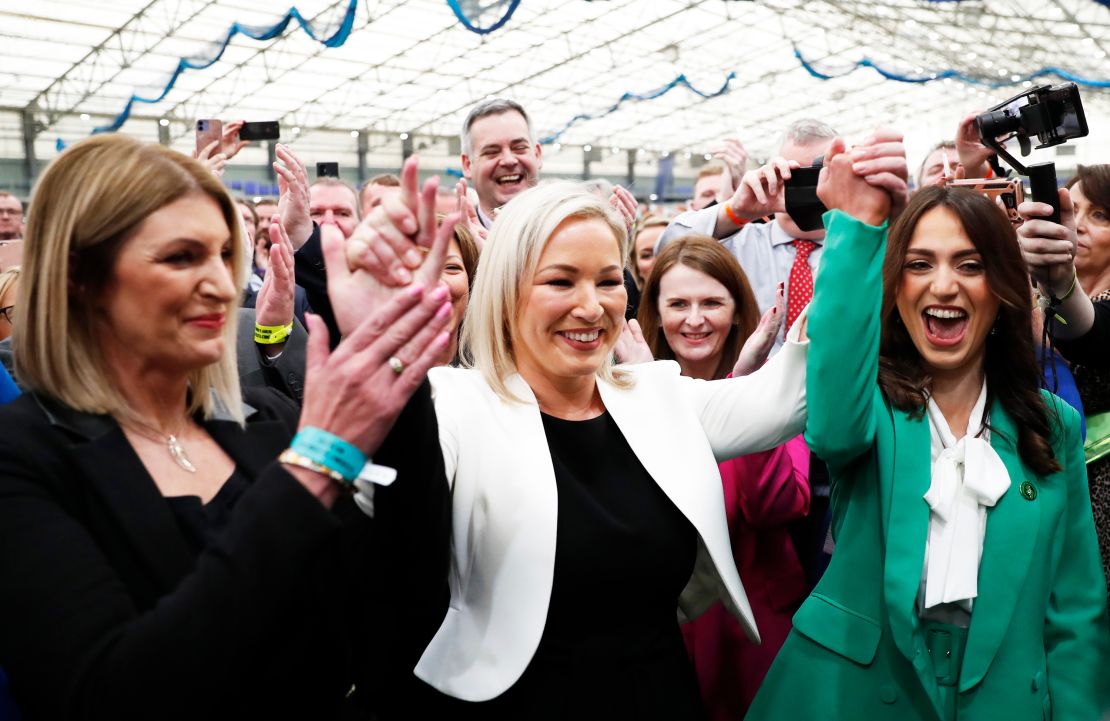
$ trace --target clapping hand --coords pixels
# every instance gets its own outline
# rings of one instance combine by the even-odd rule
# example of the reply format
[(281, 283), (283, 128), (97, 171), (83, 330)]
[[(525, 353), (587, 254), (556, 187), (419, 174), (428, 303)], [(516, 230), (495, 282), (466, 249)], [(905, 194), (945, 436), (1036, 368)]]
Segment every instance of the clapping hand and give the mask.
[(635, 319), (626, 320), (613, 351), (619, 364), (631, 364), (654, 361), (654, 357), (643, 335), (642, 330)]
[(774, 345), (785, 318), (784, 283), (779, 283), (776, 293), (776, 300), (774, 305), (763, 314), (756, 328), (744, 343), (736, 363), (732, 371), (732, 377), (739, 377), (748, 375), (759, 369), (766, 361)]
[(475, 207), (470, 201), (466, 179), (460, 179), (456, 185), (457, 209), (475, 241), (477, 248), (480, 253), (488, 236), (488, 231), (481, 223)]
[(608, 201), (610, 206), (617, 210), (624, 222), (626, 230), (630, 237), (638, 215), (638, 204), (634, 197), (630, 192), (619, 185), (615, 185), (612, 193)]
[(278, 179), (280, 194), (278, 204), (278, 210), (294, 251), (301, 248), (312, 234), (312, 222), (310, 212), (308, 172), (304, 164), (286, 145), (278, 144), (275, 150), (277, 160), (272, 165)]
[(736, 191), (739, 182), (746, 172), (748, 153), (740, 140), (736, 138), (725, 138), (711, 153), (714, 158), (722, 162), (725, 172), (718, 197), (719, 203), (729, 197)]
[[(285, 326), (293, 322), (296, 289), (292, 246), (279, 217), (275, 214), (269, 228), (270, 237), (272, 244), (269, 251), (270, 263), (262, 286), (256, 298), (256, 324), (263, 326)], [(281, 346), (275, 347), (267, 344), (265, 350), (279, 350)]]

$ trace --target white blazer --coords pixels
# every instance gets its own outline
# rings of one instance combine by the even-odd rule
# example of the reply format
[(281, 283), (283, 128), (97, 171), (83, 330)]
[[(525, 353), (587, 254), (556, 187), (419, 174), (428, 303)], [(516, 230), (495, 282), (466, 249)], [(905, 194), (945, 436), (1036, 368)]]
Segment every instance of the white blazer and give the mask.
[[(528, 666), (541, 640), (552, 590), (557, 524), (557, 487), (545, 432), (535, 397), (519, 374), (508, 379), (509, 389), (525, 403), (507, 403), (494, 393), (479, 371), (437, 367), (429, 373), (448, 479), (452, 486), (453, 542), (450, 581), (451, 600), (446, 617), (415, 668), (416, 675), (445, 694), (468, 701), (487, 701), (510, 689)], [(681, 376), (678, 364), (670, 360), (622, 367), (635, 379), (632, 388), (621, 388), (599, 381), (600, 394), (605, 406), (645, 469), (699, 533), (695, 570), (679, 600), (680, 617), (694, 618), (719, 599), (738, 617), (752, 641), (759, 639), (748, 600), (735, 566), (729, 540), (718, 461), (773, 447), (802, 432), (806, 420), (805, 365), (808, 343), (798, 343), (796, 329), (782, 351), (757, 373), (741, 378), (707, 382)]]

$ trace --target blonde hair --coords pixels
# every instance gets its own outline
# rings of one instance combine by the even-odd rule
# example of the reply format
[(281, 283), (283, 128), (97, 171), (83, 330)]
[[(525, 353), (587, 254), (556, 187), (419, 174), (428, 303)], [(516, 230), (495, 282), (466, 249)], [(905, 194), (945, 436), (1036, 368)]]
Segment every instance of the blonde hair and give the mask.
[(12, 286), (18, 283), (21, 270), (21, 266), (12, 266), (0, 273), (0, 301)]
[[(462, 354), (468, 367), (480, 370), (492, 389), (506, 401), (522, 401), (508, 390), (506, 380), (516, 369), (512, 340), (516, 335), (516, 313), (522, 288), (531, 281), (546, 243), (561, 223), (569, 219), (595, 219), (603, 221), (612, 231), (622, 258), (627, 254), (628, 237), (624, 224), (608, 204), (576, 183), (559, 181), (538, 185), (516, 196), (500, 211), (483, 248), (463, 327)], [(622, 386), (630, 384), (626, 375), (614, 369), (610, 357), (597, 371), (599, 379)]]
[[(50, 164), (35, 187), (26, 234), (13, 340), (17, 375), (30, 389), (43, 392), (80, 411), (129, 419), (132, 414), (124, 397), (117, 390), (100, 348), (92, 305), (79, 296), (98, 292), (111, 278), (121, 249), (144, 220), (159, 209), (190, 194), (201, 193), (213, 199), (220, 208), (229, 231), (236, 287), (244, 286), (246, 263), (238, 209), (220, 182), (198, 161), (163, 147), (116, 134), (104, 134), (83, 140), (69, 148)], [(225, 350), (221, 360), (189, 374), (191, 397), (188, 413), (203, 412), (207, 418), (219, 407), (242, 424), (243, 419), (236, 359), (237, 313), (231, 301), (223, 331)]]

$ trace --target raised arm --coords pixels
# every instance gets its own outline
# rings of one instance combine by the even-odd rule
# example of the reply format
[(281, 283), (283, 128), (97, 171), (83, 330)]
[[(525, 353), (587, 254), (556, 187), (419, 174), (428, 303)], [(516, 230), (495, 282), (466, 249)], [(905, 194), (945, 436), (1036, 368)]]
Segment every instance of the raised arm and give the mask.
[[(825, 216), (826, 238), (809, 313), (809, 329), (812, 347), (807, 389), (810, 407), (806, 438), (812, 450), (834, 468), (847, 463), (872, 446), (875, 429), (875, 386), (878, 368), (882, 295), (881, 269), (886, 239), (886, 221), (892, 200), (886, 189), (870, 184), (853, 172), (853, 159), (839, 139), (831, 147), (819, 182), (818, 195), (830, 210)], [(880, 142), (901, 143), (901, 135), (891, 134)]]

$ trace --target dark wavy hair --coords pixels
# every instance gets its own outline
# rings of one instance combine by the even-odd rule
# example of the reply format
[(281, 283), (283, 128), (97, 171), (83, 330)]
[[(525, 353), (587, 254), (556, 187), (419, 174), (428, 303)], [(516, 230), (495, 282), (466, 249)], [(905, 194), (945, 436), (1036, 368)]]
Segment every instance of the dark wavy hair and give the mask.
[(721, 283), (729, 292), (734, 302), (736, 316), (735, 321), (722, 347), (720, 360), (713, 379), (725, 378), (732, 369), (745, 342), (758, 325), (760, 314), (751, 286), (736, 258), (715, 239), (699, 235), (688, 235), (667, 244), (659, 254), (645, 283), (639, 307), (638, 318), (645, 340), (657, 360), (672, 360), (676, 357), (664, 334), (658, 305), (662, 278), (672, 268), (681, 264), (706, 274)]
[(946, 209), (956, 217), (981, 256), (988, 286), (1000, 302), (999, 314), (991, 333), (986, 338), (984, 368), (987, 381), (987, 408), (996, 397), (1009, 415), (1014, 419), (1018, 436), (1016, 443), (1022, 460), (1041, 475), (1061, 470), (1051, 446), (1051, 427), (1047, 406), (1039, 390), (1042, 376), (1036, 361), (1032, 335), (1031, 286), (1012, 225), (994, 202), (982, 195), (958, 188), (926, 187), (917, 192), (890, 231), (883, 271), (879, 384), (893, 406), (918, 418), (924, 413), (927, 392), (932, 380), (899, 314), (896, 303), (908, 249), (918, 223), (925, 214), (938, 207)]

